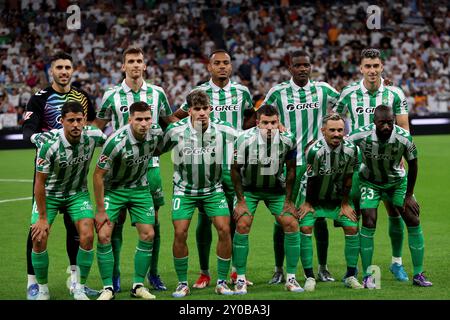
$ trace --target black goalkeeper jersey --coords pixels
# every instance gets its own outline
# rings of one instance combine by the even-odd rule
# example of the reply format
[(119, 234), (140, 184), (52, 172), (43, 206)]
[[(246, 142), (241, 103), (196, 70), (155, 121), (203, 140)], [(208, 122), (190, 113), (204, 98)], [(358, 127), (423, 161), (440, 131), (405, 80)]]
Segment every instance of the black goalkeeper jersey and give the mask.
[(59, 93), (50, 86), (34, 94), (30, 99), (27, 105), (24, 117), (23, 132), (23, 139), (29, 143), (31, 135), (35, 133), (49, 131), (49, 130), (63, 128), (60, 122), (61, 114), (61, 108), (64, 103), (68, 101), (77, 101), (83, 106), (84, 112), (87, 116), (87, 121), (93, 121), (95, 118), (95, 109), (86, 92), (73, 86), (68, 93)]

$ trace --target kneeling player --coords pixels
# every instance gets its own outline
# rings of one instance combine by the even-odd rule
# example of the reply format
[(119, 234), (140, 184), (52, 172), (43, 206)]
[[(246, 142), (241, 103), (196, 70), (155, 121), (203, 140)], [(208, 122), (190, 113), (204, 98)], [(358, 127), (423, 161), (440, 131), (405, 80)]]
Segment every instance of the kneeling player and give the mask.
[(324, 137), (311, 145), (306, 151), (307, 167), (307, 180), (306, 201), (300, 206), (301, 258), (306, 279), (304, 287), (306, 291), (315, 291), (316, 282), (313, 271), (312, 258), (313, 254), (312, 243), (312, 233), (314, 225), (316, 219), (321, 217), (330, 218), (338, 221), (344, 230), (345, 238), (345, 257), (347, 264), (347, 271), (344, 281), (346, 286), (355, 289), (363, 288), (355, 276), (360, 246), (357, 218), (353, 205), (349, 197), (352, 181), (352, 175), (357, 162), (357, 148), (353, 143), (343, 140), (344, 132), (344, 120), (339, 114), (331, 114), (324, 117), (321, 130)]

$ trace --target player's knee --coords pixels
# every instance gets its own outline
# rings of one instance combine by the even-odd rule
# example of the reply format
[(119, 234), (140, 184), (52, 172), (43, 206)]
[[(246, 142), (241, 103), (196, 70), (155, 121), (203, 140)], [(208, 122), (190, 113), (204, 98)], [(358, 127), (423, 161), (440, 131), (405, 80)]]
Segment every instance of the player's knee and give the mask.
[(282, 224), (284, 232), (297, 232), (299, 229), (298, 222), (295, 218), (291, 217), (292, 218), (289, 218), (282, 220)]
[(311, 234), (313, 230), (313, 227), (311, 226), (302, 226), (300, 229), (300, 231), (304, 234)]
[(415, 227), (419, 225), (420, 223), (420, 218), (407, 210), (403, 213), (402, 217), (407, 227)]
[(111, 235), (110, 233), (102, 232), (100, 231), (98, 234), (98, 242), (101, 244), (107, 244), (111, 243)]
[(344, 233), (346, 235), (356, 235), (358, 232), (358, 228), (356, 227), (343, 227)]
[(186, 241), (188, 234), (188, 230), (183, 228), (179, 228), (175, 230), (174, 236), (177, 241)]
[(248, 219), (243, 219), (241, 218), (236, 225), (236, 231), (240, 234), (247, 234), (251, 231), (250, 230), (251, 225), (250, 222), (246, 220)]
[(148, 229), (150, 230), (147, 230), (140, 232), (139, 236), (142, 241), (150, 242), (151, 241), (154, 239), (154, 230), (152, 229)]

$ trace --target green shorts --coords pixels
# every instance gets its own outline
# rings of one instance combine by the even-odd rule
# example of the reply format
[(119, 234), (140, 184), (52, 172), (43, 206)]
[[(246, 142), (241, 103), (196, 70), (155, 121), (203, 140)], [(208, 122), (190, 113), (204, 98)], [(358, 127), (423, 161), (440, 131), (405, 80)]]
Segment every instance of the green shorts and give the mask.
[(306, 226), (309, 227), (313, 227), (317, 218), (328, 218), (337, 221), (341, 226), (346, 227), (358, 227), (358, 222), (353, 222), (347, 217), (343, 215), (339, 216), (341, 207), (339, 202), (338, 204), (334, 203), (327, 204), (314, 206), (315, 213), (309, 212), (304, 218), (300, 220), (300, 227)]
[(112, 222), (116, 223), (122, 208), (126, 208), (130, 214), (132, 226), (137, 223), (146, 224), (155, 224), (155, 212), (153, 204), (152, 197), (149, 197), (149, 187), (142, 187), (144, 188), (125, 189), (105, 190), (104, 203), (107, 215)]
[[(94, 218), (94, 214), (89, 194), (88, 192), (81, 192), (72, 196), (66, 197), (62, 197), (46, 196), (46, 200), (47, 220), (50, 225), (52, 224), (59, 210), (64, 209), (67, 211), (73, 221), (77, 221), (86, 218)], [(36, 201), (34, 199), (32, 211), (31, 224), (35, 224), (39, 217), (37, 209)]]
[(222, 170), (222, 184), (223, 190), (225, 194), (228, 205), (229, 210), (232, 210), (233, 206), (233, 203), (235, 195), (234, 185), (233, 185), (231, 177), (231, 173), (229, 169), (226, 169)]
[(177, 195), (173, 195), (172, 204), (172, 220), (191, 220), (196, 207), (200, 211), (205, 213), (208, 217), (223, 216), (230, 216), (227, 202), (224, 193), (214, 193), (214, 194), (203, 196)]
[(152, 196), (154, 207), (158, 208), (164, 205), (165, 204), (164, 199), (164, 194), (163, 194), (161, 178), (160, 173), (160, 167), (149, 167), (148, 170), (147, 175), (149, 186), (150, 192)]
[(382, 186), (374, 184), (360, 177), (361, 205), (361, 209), (365, 209), (378, 208), (379, 202), (382, 200), (386, 200), (391, 203), (395, 206), (399, 207), (403, 207), (407, 186), (407, 177), (405, 176), (398, 182), (394, 184), (384, 185)]
[[(270, 213), (277, 216), (281, 214), (282, 212), (285, 200), (285, 194), (277, 194), (265, 192), (244, 191), (244, 197), (248, 208), (253, 216), (256, 212), (259, 201), (264, 201), (265, 205), (269, 209)], [(234, 203), (234, 207), (237, 203), (237, 199), (235, 196)]]
[(293, 195), (295, 200), (294, 202), (297, 207), (298, 207), (303, 203), (306, 197), (306, 186), (307, 178), (305, 174), (307, 168), (306, 164), (302, 164), (304, 165), (297, 165), (296, 168), (296, 179), (294, 189), (298, 188), (298, 192), (297, 195)]

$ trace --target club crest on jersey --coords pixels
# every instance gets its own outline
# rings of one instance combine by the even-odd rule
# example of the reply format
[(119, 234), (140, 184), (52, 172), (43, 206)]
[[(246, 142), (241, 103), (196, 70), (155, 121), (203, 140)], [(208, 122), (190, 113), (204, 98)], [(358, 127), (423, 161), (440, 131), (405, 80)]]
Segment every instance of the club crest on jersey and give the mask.
[(98, 162), (100, 163), (98, 164), (106, 164), (110, 159), (109, 157), (105, 155), (101, 155)]
[(46, 160), (42, 158), (38, 158), (36, 162), (37, 166), (41, 166), (45, 165), (47, 161)]

